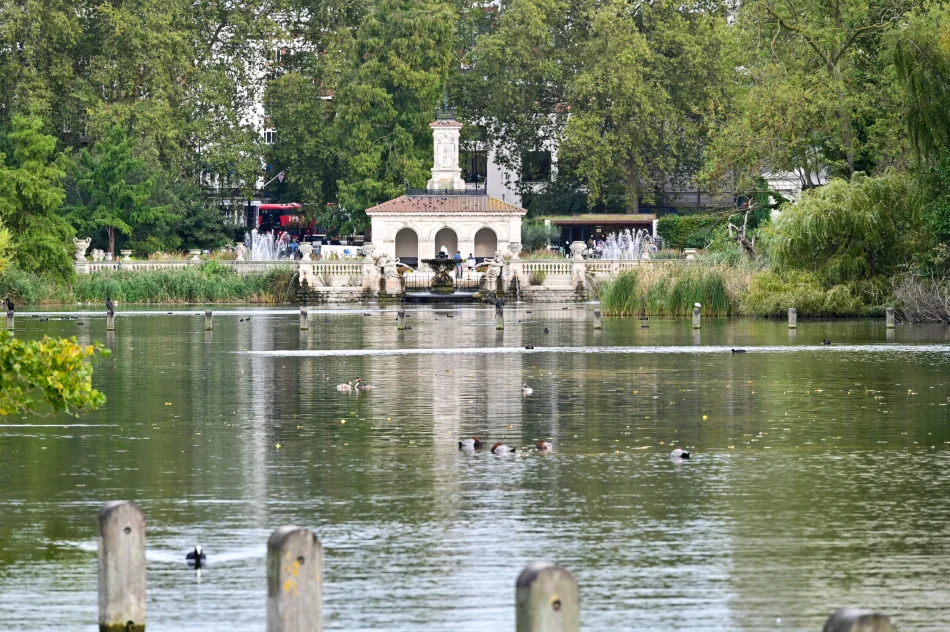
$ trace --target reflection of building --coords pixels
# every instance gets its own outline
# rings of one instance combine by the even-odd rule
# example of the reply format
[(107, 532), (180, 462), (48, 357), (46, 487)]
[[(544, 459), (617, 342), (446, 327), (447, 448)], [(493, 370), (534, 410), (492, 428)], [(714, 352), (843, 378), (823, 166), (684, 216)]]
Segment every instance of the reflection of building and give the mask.
[(465, 257), (472, 253), (476, 258), (492, 257), (497, 250), (507, 253), (520, 250), (522, 219), (527, 211), (515, 205), (488, 195), (485, 189), (466, 189), (459, 165), (459, 132), (463, 125), (455, 120), (454, 111), (444, 108), (431, 125), (434, 136), (434, 159), (431, 178), (426, 190), (408, 190), (405, 195), (369, 208), (366, 212), (371, 220), (373, 242), (379, 252), (393, 255), (414, 266), (420, 258), (433, 258), (444, 246), (452, 256), (458, 251)]

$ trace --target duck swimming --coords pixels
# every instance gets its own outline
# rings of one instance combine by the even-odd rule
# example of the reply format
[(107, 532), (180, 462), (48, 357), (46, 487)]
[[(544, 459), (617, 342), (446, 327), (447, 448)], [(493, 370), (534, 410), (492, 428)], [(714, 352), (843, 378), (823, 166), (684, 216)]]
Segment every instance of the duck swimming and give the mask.
[(203, 567), (206, 560), (206, 556), (202, 551), (202, 547), (196, 544), (194, 550), (186, 555), (186, 560), (189, 566), (193, 566), (195, 569), (199, 569)]
[(731, 349), (731, 351), (733, 354), (740, 353), (746, 353), (747, 351), (743, 349)]
[(375, 388), (372, 385), (366, 384), (362, 382), (361, 377), (357, 377), (355, 384), (355, 388), (359, 391), (372, 390)]
[(476, 435), (470, 439), (464, 439), (458, 442), (459, 449), (476, 449), (482, 447), (482, 443)]
[(524, 383), (521, 390), (523, 395), (530, 395), (533, 393), (533, 389), (530, 387), (525, 383)]
[(491, 452), (496, 455), (502, 455), (516, 452), (516, 448), (511, 447), (503, 444), (499, 442), (496, 442), (491, 449)]
[(540, 440), (536, 444), (536, 448), (539, 453), (543, 453), (551, 451), (553, 448), (552, 443)]
[(353, 389), (353, 385), (352, 381), (347, 381), (346, 383), (342, 383), (337, 385), (336, 390), (343, 392), (348, 392)]
[(690, 452), (683, 450), (679, 448), (675, 448), (670, 454), (670, 459), (690, 459)]

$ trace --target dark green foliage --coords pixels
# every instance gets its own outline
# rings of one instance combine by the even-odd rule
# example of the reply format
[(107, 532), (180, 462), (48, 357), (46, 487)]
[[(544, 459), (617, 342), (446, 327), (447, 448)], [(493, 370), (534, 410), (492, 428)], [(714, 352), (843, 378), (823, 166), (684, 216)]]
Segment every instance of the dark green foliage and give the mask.
[(521, 232), (522, 248), (525, 251), (531, 251), (545, 248), (552, 243), (556, 244), (559, 240), (560, 234), (560, 229), (554, 225), (547, 225), (542, 221), (527, 221), (522, 224)]
[(680, 249), (687, 248), (704, 248), (712, 240), (714, 231), (718, 227), (724, 227), (727, 219), (721, 214), (705, 215), (666, 215), (659, 218), (657, 228), (658, 235), (663, 238), (664, 248)]
[(600, 298), (605, 314), (613, 316), (686, 316), (691, 314), (695, 303), (701, 303), (703, 316), (727, 316), (739, 313), (738, 296), (731, 296), (727, 288), (727, 281), (721, 269), (698, 264), (681, 263), (677, 264), (646, 264), (642, 270), (634, 269), (625, 271), (600, 286)]

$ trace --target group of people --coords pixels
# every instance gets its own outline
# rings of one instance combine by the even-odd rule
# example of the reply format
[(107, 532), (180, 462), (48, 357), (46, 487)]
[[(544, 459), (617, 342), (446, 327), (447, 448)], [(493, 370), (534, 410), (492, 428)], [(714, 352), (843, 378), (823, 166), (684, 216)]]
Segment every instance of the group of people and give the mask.
[[(475, 272), (476, 260), (472, 252), (470, 253), (467, 259), (463, 260), (461, 253), (458, 250), (453, 257), (455, 264), (455, 279), (463, 279), (463, 263), (466, 267), (471, 275)], [(442, 246), (440, 251), (436, 257), (440, 259), (448, 259), (449, 257), (448, 251), (446, 246)]]

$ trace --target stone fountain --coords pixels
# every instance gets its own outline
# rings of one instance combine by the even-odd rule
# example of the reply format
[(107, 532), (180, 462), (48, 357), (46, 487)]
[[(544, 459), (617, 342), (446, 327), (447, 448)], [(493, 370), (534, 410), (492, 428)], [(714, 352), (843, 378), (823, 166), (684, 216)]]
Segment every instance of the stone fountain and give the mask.
[(446, 257), (438, 257), (433, 259), (423, 259), (422, 262), (430, 267), (434, 273), (434, 275), (431, 280), (431, 292), (437, 294), (450, 294), (455, 292), (454, 278), (455, 263), (454, 259)]

